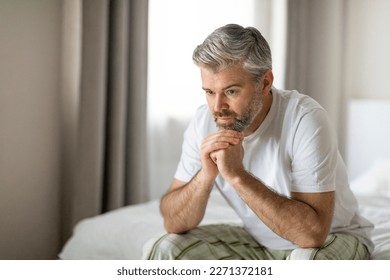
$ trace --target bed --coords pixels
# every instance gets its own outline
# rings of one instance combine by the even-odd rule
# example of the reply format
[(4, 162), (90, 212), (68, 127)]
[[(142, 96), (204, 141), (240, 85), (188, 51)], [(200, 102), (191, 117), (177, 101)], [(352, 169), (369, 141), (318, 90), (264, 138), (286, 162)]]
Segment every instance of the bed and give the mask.
[[(371, 259), (390, 259), (390, 149), (388, 144), (390, 139), (390, 126), (386, 123), (390, 118), (390, 102), (359, 100), (349, 102), (348, 140), (347, 159), (351, 180), (351, 187), (358, 200), (362, 215), (371, 221), (375, 226), (372, 235), (375, 248)], [(165, 233), (162, 220), (159, 211), (159, 200), (153, 200), (146, 203), (124, 207), (95, 217), (84, 219), (77, 224), (70, 239), (66, 243), (59, 254), (59, 259), (70, 260), (99, 260), (117, 259), (138, 260), (144, 257), (154, 240)], [(202, 224), (225, 223), (240, 224), (240, 220), (217, 191), (213, 191)]]

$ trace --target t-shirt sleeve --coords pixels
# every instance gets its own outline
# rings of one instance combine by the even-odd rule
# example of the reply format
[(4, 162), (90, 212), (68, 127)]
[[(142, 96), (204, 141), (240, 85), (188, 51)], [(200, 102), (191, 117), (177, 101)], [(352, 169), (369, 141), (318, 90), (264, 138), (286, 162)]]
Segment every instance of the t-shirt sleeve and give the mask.
[(200, 141), (199, 132), (197, 128), (196, 117), (190, 123), (184, 133), (181, 156), (178, 165), (175, 175), (174, 174), (175, 179), (185, 182), (190, 181), (196, 173), (200, 170), (201, 166), (200, 155)]
[(314, 109), (302, 116), (299, 121), (296, 128), (292, 148), (292, 164), (291, 168), (292, 186), (292, 191), (299, 192), (319, 192), (334, 191), (336, 187), (336, 176), (338, 152), (337, 143), (335, 134), (331, 128), (329, 120), (326, 113), (323, 109)]

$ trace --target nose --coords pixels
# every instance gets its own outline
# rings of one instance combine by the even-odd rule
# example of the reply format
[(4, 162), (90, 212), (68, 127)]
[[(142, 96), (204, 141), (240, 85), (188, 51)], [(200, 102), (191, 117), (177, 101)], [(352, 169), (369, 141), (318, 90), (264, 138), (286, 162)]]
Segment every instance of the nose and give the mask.
[(221, 112), (223, 110), (228, 109), (229, 106), (228, 105), (226, 101), (226, 98), (224, 94), (216, 94), (215, 98), (214, 109), (215, 112)]

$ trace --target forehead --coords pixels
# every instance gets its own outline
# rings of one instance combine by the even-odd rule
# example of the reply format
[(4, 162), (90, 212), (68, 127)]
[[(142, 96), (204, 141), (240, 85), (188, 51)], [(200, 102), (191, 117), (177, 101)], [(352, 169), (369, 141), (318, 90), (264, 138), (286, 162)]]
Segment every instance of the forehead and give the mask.
[(247, 71), (240, 65), (236, 64), (220, 71), (216, 72), (211, 69), (204, 67), (200, 67), (201, 73), (202, 85), (204, 88), (219, 87), (223, 87), (229, 84), (238, 84), (243, 85), (249, 82), (253, 82), (253, 78), (252, 74)]

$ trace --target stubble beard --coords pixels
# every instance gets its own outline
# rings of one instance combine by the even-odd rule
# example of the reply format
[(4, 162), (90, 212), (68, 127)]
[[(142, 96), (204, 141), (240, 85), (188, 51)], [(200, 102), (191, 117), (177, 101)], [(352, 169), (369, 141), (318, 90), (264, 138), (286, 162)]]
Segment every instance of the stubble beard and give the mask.
[[(238, 132), (242, 132), (250, 126), (263, 107), (263, 99), (261, 93), (256, 93), (254, 97), (250, 102), (244, 113), (241, 115), (236, 114), (234, 111), (228, 110), (223, 110), (219, 112), (214, 113), (214, 120), (216, 124), (219, 129), (233, 130)], [(224, 124), (218, 123), (218, 117), (230, 117), (234, 120), (230, 123)]]

